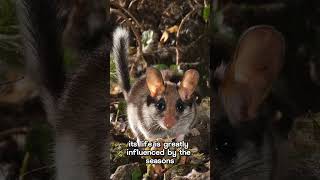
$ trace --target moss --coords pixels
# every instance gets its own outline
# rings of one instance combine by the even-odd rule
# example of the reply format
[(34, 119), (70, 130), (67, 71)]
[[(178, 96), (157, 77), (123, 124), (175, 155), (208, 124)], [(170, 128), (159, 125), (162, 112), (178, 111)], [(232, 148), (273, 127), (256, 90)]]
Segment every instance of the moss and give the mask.
[(127, 144), (123, 143), (113, 142), (111, 144), (111, 154), (110, 152), (111, 158), (110, 157), (112, 164), (114, 164), (111, 168), (111, 172), (114, 172), (118, 166), (126, 164), (130, 163), (129, 162), (129, 157), (127, 156), (126, 155)]
[(122, 100), (119, 101), (118, 107), (119, 115), (126, 115), (126, 105), (127, 107), (126, 101), (122, 99)]
[(117, 82), (117, 78), (116, 67), (114, 60), (114, 57), (111, 53), (110, 55), (110, 79), (111, 83), (115, 83)]

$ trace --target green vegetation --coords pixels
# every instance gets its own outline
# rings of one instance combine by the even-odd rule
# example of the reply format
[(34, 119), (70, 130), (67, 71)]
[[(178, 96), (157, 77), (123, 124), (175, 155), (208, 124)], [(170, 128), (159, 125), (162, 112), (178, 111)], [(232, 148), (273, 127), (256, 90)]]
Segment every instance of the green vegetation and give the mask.
[(3, 61), (9, 64), (14, 66), (19, 65), (21, 66), (21, 62), (20, 64), (19, 59), (21, 56), (21, 51), (20, 53), (21, 48), (20, 43), (19, 29), (17, 23), (17, 19), (15, 9), (15, 4), (13, 1), (9, 0), (1, 0), (0, 3), (0, 56), (0, 61)]

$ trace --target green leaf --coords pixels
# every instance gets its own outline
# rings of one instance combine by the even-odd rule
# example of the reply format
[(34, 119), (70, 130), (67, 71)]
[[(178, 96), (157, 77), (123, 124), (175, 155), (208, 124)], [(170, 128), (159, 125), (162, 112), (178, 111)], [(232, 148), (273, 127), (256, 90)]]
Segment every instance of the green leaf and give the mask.
[(127, 114), (126, 113), (126, 101), (125, 100), (121, 100), (120, 102), (119, 100), (118, 108), (120, 116), (121, 115)]
[(178, 65), (174, 64), (172, 66), (171, 64), (169, 69), (175, 72), (178, 72)]
[(169, 69), (168, 68), (168, 66), (164, 64), (157, 64), (152, 67), (154, 67), (159, 70)]
[(112, 83), (116, 83), (117, 81), (117, 75), (116, 64), (115, 63), (113, 54), (111, 54), (110, 57), (110, 67), (109, 65), (110, 69), (110, 80)]
[(147, 167), (147, 171), (144, 175), (143, 177), (146, 179), (152, 178), (151, 177), (151, 173), (152, 175), (153, 168), (152, 164), (148, 164), (146, 165)]
[(0, 3), (0, 49), (1, 61), (2, 61), (9, 65), (13, 67), (22, 67), (22, 63), (18, 61), (21, 57), (21, 42), (20, 40), (18, 24), (15, 9), (15, 2), (10, 0), (1, 0)]
[(139, 168), (135, 168), (132, 173), (131, 175), (131, 179), (134, 180), (141, 180), (142, 178), (142, 173), (140, 169)]
[(210, 13), (210, 4), (205, 4), (203, 11), (203, 12), (202, 16), (205, 22), (207, 23), (209, 19)]
[(26, 151), (31, 153), (33, 156), (37, 156), (37, 158), (45, 162), (49, 160), (50, 158), (50, 151), (53, 141), (53, 133), (51, 128), (46, 124), (36, 124), (36, 123), (32, 125), (32, 129), (28, 134), (27, 136)]

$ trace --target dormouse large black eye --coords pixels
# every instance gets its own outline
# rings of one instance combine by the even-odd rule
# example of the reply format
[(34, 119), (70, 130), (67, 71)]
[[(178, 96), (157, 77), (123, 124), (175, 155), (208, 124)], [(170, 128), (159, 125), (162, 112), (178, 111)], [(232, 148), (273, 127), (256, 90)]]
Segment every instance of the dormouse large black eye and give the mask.
[(166, 106), (165, 102), (163, 98), (162, 98), (155, 104), (156, 108), (160, 111), (164, 111), (166, 107)]
[(176, 104), (176, 110), (181, 113), (182, 112), (184, 111), (185, 107), (182, 101), (180, 100), (178, 100)]

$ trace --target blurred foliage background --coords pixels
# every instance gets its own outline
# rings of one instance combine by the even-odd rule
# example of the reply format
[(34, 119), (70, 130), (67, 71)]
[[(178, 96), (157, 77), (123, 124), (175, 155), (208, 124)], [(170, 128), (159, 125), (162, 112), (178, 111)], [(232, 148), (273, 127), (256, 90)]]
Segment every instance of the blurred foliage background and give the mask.
[[(317, 143), (319, 139), (317, 126), (319, 119), (316, 108), (320, 102), (320, 96), (318, 91), (320, 83), (320, 62), (319, 58), (320, 38), (320, 1), (316, 0), (305, 1), (301, 0), (180, 0), (169, 1), (165, 0), (154, 1), (138, 0), (111, 0), (111, 19), (113, 24), (121, 25), (127, 27), (131, 32), (129, 65), (132, 81), (142, 75), (147, 65), (153, 65), (160, 69), (169, 69), (178, 73), (192, 67), (198, 69), (202, 74), (199, 92), (204, 98), (208, 96), (209, 63), (213, 69), (218, 66), (221, 59), (230, 60), (235, 45), (241, 33), (252, 25), (263, 24), (273, 25), (284, 34), (287, 43), (286, 62), (283, 77), (278, 85), (282, 90), (279, 94), (279, 98), (283, 100), (284, 105), (298, 111), (303, 108), (310, 109), (311, 114), (301, 118), (305, 125), (295, 126), (298, 130), (291, 136), (309, 137), (310, 143), (303, 138), (296, 142), (313, 150), (318, 148)], [(21, 39), (15, 13), (15, 0), (0, 0), (0, 179), (52, 179), (53, 168), (50, 154), (52, 143), (52, 134), (50, 126), (46, 123), (46, 117), (39, 99), (37, 88), (25, 73), (21, 51)], [(111, 57), (110, 66), (111, 88), (110, 121), (114, 124), (113, 139), (124, 144), (131, 136), (122, 136), (127, 127), (124, 101), (116, 81), (114, 64)], [(127, 159), (122, 157), (123, 144), (114, 144), (113, 159), (118, 166), (138, 161), (137, 159)], [(208, 171), (208, 159), (200, 155), (208, 151), (208, 146), (199, 147), (199, 158), (195, 160), (198, 167), (191, 167), (204, 174)], [(70, 69), (77, 65), (72, 52), (65, 47), (65, 57), (66, 67)], [(128, 175), (139, 176), (139, 172), (135, 171)], [(180, 169), (182, 177), (187, 173)], [(197, 138), (209, 138), (201, 136)], [(112, 171), (116, 170), (115, 166)]]

